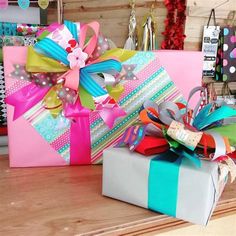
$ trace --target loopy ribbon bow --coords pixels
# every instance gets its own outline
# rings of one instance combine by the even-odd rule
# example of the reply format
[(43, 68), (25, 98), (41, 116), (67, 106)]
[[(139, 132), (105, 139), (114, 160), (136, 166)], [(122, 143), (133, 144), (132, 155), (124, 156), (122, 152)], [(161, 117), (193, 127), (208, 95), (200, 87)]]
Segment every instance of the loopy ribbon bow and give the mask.
[[(225, 156), (232, 151), (227, 137), (223, 137), (217, 133), (208, 130), (208, 128), (219, 124), (220, 121), (236, 115), (236, 110), (224, 104), (218, 104), (212, 103), (207, 105), (199, 111), (200, 100), (194, 111), (188, 110), (188, 106), (184, 104), (165, 101), (158, 105), (158, 104), (150, 101), (146, 101), (143, 106), (143, 108), (140, 112), (140, 119), (144, 126), (136, 133), (129, 131), (134, 128), (130, 127), (124, 134), (117, 146), (128, 145), (133, 152), (140, 144), (145, 136), (145, 135), (149, 135), (157, 137), (165, 137), (170, 145), (172, 151), (189, 158), (196, 159), (196, 152), (194, 151), (196, 147), (200, 148), (204, 147), (204, 155), (208, 157), (207, 150), (210, 149), (215, 149), (214, 153), (209, 156), (214, 160), (220, 160), (220, 157)], [(205, 90), (201, 87), (197, 87), (191, 91), (188, 102), (196, 92)], [(133, 137), (126, 137), (131, 135)]]
[[(126, 112), (120, 107), (116, 101), (124, 90), (121, 84), (117, 84), (117, 79), (122, 71), (122, 66), (120, 62), (114, 58), (110, 57), (105, 58), (100, 57), (108, 48), (108, 44), (106, 39), (99, 34), (99, 25), (96, 21), (88, 24), (73, 23), (65, 20), (64, 25), (56, 25), (47, 29), (45, 34), (41, 32), (39, 42), (33, 47), (28, 48), (27, 62), (25, 68), (20, 65), (15, 65), (15, 70), (11, 74), (14, 78), (26, 80), (30, 82), (24, 87), (6, 97), (6, 102), (14, 107), (14, 121), (41, 101), (53, 117), (57, 117), (60, 113), (71, 121), (70, 130), (70, 164), (87, 164), (91, 163), (91, 145), (89, 115), (92, 110), (98, 113), (108, 127), (112, 128), (116, 119), (121, 116), (125, 116)], [(90, 28), (94, 34), (88, 39), (87, 32)], [(96, 82), (99, 77), (100, 83)]]
[[(39, 81), (45, 73), (62, 73), (54, 83), (52, 88), (45, 86), (43, 89), (32, 83), (22, 91), (21, 90), (12, 96), (7, 97), (6, 102), (14, 106), (16, 111), (13, 119), (17, 118), (40, 101), (47, 93), (51, 93), (48, 99), (44, 100), (45, 104), (49, 100), (52, 105), (53, 90), (55, 93), (55, 87), (58, 87), (57, 93), (62, 93), (62, 91), (72, 94), (75, 92), (74, 99), (61, 99), (64, 108), (66, 103), (75, 103), (78, 98), (82, 105), (87, 108), (92, 109), (99, 113), (102, 118), (109, 128), (113, 127), (115, 120), (119, 117), (126, 115), (125, 111), (120, 107), (113, 98), (111, 90), (107, 91), (106, 86), (116, 85), (116, 80), (115, 76), (123, 70), (120, 62), (113, 58), (102, 60), (98, 58), (101, 54), (101, 47), (108, 49), (104, 44), (104, 40), (99, 33), (99, 25), (96, 21), (88, 24), (82, 24), (65, 21), (64, 25), (57, 26), (55, 30), (39, 41), (34, 48), (29, 48), (26, 67), (26, 70), (34, 75)], [(93, 30), (93, 35), (86, 44), (87, 32), (89, 28)], [(95, 75), (104, 79), (104, 86), (101, 86), (94, 78)], [(55, 106), (51, 105), (52, 108), (57, 107), (58, 101), (55, 100)], [(19, 104), (18, 100), (25, 101)], [(109, 81), (107, 82), (107, 75), (109, 75)], [(61, 83), (61, 87), (56, 85)], [(27, 93), (27, 97), (23, 96)], [(33, 94), (30, 93), (34, 90)], [(66, 98), (69, 96), (63, 96)]]

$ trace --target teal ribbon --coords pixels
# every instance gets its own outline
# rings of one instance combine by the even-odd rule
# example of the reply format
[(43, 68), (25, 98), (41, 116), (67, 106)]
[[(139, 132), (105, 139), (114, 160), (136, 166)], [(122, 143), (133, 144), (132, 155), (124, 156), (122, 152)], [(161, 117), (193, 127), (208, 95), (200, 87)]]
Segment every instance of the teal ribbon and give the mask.
[(149, 174), (148, 185), (148, 208), (154, 211), (161, 212), (171, 216), (176, 217), (176, 212), (178, 200), (179, 171), (183, 158), (189, 158), (196, 167), (200, 167), (200, 160), (197, 155), (193, 155), (186, 151), (179, 149), (173, 149), (161, 154), (154, 158), (150, 162)]
[[(121, 72), (122, 67), (121, 63), (115, 60), (110, 59), (108, 60), (86, 66), (80, 69), (80, 81), (80, 85), (90, 94), (94, 97), (101, 96), (107, 94), (107, 91), (100, 86), (97, 82), (93, 80), (91, 74), (96, 73), (105, 73), (113, 71), (117, 72)], [(40, 41), (35, 45), (35, 49), (41, 53), (58, 61), (60, 61), (67, 66), (69, 66), (69, 61), (67, 60), (68, 52), (54, 41), (48, 38), (44, 38), (44, 39)], [(78, 40), (77, 31), (77, 25), (71, 22), (67, 21), (65, 21), (65, 25), (70, 31), (75, 39)]]
[(207, 127), (215, 122), (234, 116), (236, 116), (236, 110), (228, 106), (223, 105), (217, 109), (211, 112), (213, 104), (211, 103), (207, 105), (201, 110), (200, 110), (198, 114), (195, 118), (193, 124), (193, 126), (199, 130), (201, 130)]

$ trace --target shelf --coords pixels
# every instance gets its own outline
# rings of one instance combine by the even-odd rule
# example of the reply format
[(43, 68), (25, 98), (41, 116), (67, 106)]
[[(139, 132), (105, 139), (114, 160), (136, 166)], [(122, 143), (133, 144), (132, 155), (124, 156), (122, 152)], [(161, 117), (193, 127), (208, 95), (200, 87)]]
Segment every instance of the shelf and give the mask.
[[(14, 235), (32, 235), (36, 236), (49, 235), (98, 235), (102, 233), (105, 235), (143, 235), (147, 233), (151, 235), (158, 232), (171, 230), (171, 229), (185, 226), (190, 224), (174, 218), (152, 212), (142, 208), (138, 207), (105, 197), (101, 196), (102, 180), (102, 166), (83, 166), (39, 168), (15, 168), (9, 169), (8, 164), (8, 158), (2, 156), (0, 159), (0, 200), (0, 234), (9, 236)], [(225, 216), (236, 212), (236, 183), (227, 186), (215, 211), (213, 218)]]

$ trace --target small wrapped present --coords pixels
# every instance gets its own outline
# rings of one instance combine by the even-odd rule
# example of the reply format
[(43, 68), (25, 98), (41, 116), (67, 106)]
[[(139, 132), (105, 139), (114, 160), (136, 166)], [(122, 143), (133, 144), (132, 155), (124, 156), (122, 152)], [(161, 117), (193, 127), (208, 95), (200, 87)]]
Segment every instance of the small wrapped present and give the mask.
[(104, 151), (103, 160), (103, 195), (155, 211), (159, 212), (197, 224), (206, 225), (210, 218), (223, 189), (227, 179), (227, 168), (219, 172), (219, 167), (217, 162), (201, 161), (201, 166), (198, 166), (195, 161), (176, 155), (174, 152), (168, 151), (162, 154), (154, 155), (146, 157), (136, 152), (131, 152), (126, 148), (110, 148)]
[[(66, 21), (64, 25), (57, 27), (52, 31), (48, 29), (45, 35), (42, 31), (40, 41), (33, 47), (4, 47), (4, 67), (6, 79), (6, 98), (8, 113), (9, 147), (10, 165), (14, 167), (75, 165), (100, 163), (103, 150), (116, 142), (128, 126), (137, 121), (140, 108), (145, 100), (150, 99), (158, 103), (164, 100), (180, 101), (184, 100), (165, 70), (159, 63), (158, 54), (153, 52), (142, 52), (121, 50), (107, 51), (107, 40), (99, 34), (99, 26), (97, 22), (86, 24), (74, 23)], [(95, 33), (87, 40), (87, 31), (90, 27)]]
[[(231, 182), (236, 178), (236, 166), (233, 162), (228, 137), (224, 137), (215, 131), (211, 131), (207, 128), (216, 126), (223, 119), (236, 116), (236, 110), (228, 106), (222, 104), (217, 108), (215, 103), (208, 104), (199, 111), (197, 106), (193, 112), (188, 108), (188, 104), (176, 103), (165, 101), (158, 105), (147, 100), (140, 111), (140, 119), (143, 124), (139, 124), (127, 128), (122, 137), (116, 145), (116, 148), (110, 148), (104, 151), (103, 160), (103, 195), (124, 201), (194, 223), (206, 225), (223, 190), (229, 172), (231, 177)], [(168, 144), (167, 151), (163, 149), (163, 137)], [(196, 92), (204, 89), (200, 87), (192, 90), (190, 97)], [(152, 143), (145, 145), (147, 138), (151, 139)], [(117, 148), (126, 145), (130, 148)], [(147, 156), (151, 153), (155, 154), (156, 151), (156, 155)], [(205, 160), (199, 159), (203, 156)], [(140, 152), (140, 146), (143, 147)]]

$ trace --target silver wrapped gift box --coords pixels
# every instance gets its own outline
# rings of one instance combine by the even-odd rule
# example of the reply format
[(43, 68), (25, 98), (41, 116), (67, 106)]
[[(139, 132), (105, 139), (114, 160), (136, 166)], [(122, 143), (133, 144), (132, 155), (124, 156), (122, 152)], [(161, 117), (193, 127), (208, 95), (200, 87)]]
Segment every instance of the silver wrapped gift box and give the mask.
[(165, 153), (148, 157), (142, 155), (135, 152), (133, 153), (127, 148), (110, 148), (104, 151), (103, 172), (103, 195), (162, 213), (197, 224), (206, 225), (210, 218), (227, 181), (228, 173), (226, 169), (220, 173), (218, 163), (201, 160), (201, 167), (196, 167), (192, 161), (186, 158), (177, 157), (174, 153), (169, 151)]

